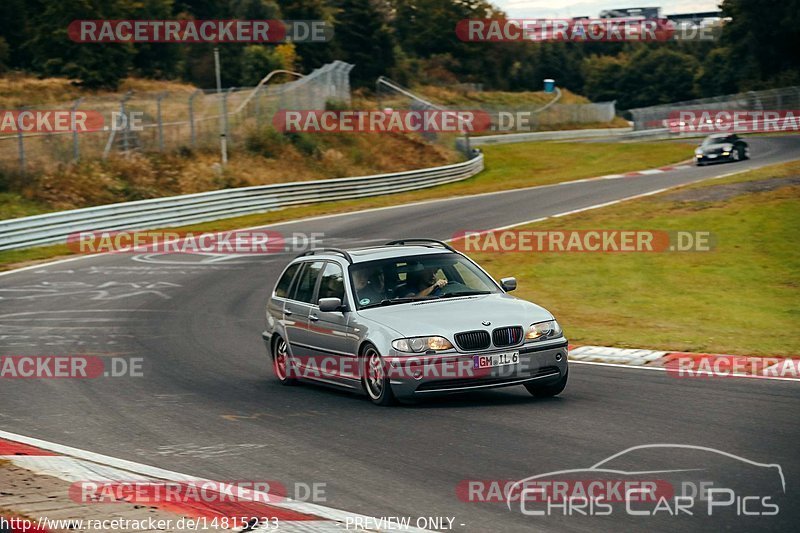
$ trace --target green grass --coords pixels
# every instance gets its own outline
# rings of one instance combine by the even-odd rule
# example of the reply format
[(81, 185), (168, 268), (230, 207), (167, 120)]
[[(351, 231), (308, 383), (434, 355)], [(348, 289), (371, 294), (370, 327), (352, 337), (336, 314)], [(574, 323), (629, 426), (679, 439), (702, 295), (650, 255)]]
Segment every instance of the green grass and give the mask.
[[(797, 244), (797, 230), (800, 226), (800, 186), (791, 186), (714, 201), (680, 200), (672, 192), (530, 225), (537, 230), (614, 229), (711, 231), (717, 241), (713, 252), (621, 253), (470, 253), (497, 278), (514, 275), (519, 281), (517, 296), (539, 302), (557, 316), (572, 343), (687, 351), (772, 356), (800, 355), (800, 248)], [(685, 187), (681, 191), (711, 188), (751, 180), (800, 175), (800, 161)]]
[(47, 212), (47, 209), (38, 203), (24, 198), (18, 194), (6, 192), (0, 194), (0, 220), (22, 217), (26, 216), (30, 216)]
[[(417, 201), (555, 183), (595, 176), (644, 169), (678, 162), (691, 155), (691, 146), (669, 142), (631, 143), (584, 143), (540, 142), (486, 146), (485, 151), (486, 170), (477, 176), (464, 181), (423, 190), (362, 199), (320, 203), (188, 226), (180, 229), (195, 231), (220, 231), (261, 225), (317, 215), (340, 213)], [(6, 270), (22, 264), (70, 254), (66, 244), (0, 252), (0, 270)]]

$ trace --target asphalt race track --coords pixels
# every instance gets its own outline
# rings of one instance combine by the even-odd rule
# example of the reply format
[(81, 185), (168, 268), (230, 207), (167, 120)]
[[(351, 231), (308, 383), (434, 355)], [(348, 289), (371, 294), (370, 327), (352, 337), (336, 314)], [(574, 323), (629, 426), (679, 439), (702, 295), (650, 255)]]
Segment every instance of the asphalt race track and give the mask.
[[(144, 358), (144, 377), (49, 380), (5, 379), (0, 386), (0, 429), (176, 471), (221, 480), (271, 480), (327, 483), (328, 506), (373, 516), (452, 516), (455, 531), (601, 530), (730, 528), (738, 531), (796, 526), (798, 518), (800, 383), (752, 380), (676, 380), (662, 372), (573, 364), (566, 393), (552, 400), (535, 400), (521, 387), (482, 392), (391, 409), (375, 407), (365, 398), (310, 385), (283, 388), (272, 377), (261, 339), (265, 300), (289, 254), (252, 257), (227, 257), (151, 255), (104, 255), (47, 265), (0, 276), (0, 355), (93, 354)], [(712, 447), (756, 461), (782, 465), (788, 501), (776, 518), (708, 521), (670, 517), (530, 517), (497, 503), (467, 503), (458, 499), (455, 487), (464, 480), (514, 480), (549, 471), (587, 467), (629, 447), (649, 443), (678, 443)], [(800, 158), (800, 136), (762, 137), (750, 137), (752, 160), (620, 179), (590, 181), (445, 200), (274, 225), (281, 232), (324, 232), (326, 245), (349, 246), (414, 236), (447, 239), (458, 231), (488, 229), (591, 206), (723, 174)]]

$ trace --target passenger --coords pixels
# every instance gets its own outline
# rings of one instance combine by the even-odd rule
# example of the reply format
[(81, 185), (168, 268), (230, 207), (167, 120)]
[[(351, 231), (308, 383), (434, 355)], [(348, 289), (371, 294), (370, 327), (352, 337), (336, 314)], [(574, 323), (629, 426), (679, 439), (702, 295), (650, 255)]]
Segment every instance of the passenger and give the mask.
[(421, 271), (409, 273), (409, 282), (408, 286), (412, 292), (408, 293), (406, 297), (424, 297), (432, 295), (438, 295), (441, 291), (449, 282), (445, 279), (436, 279), (436, 268), (426, 268)]
[(368, 305), (380, 302), (386, 298), (384, 283), (384, 275), (381, 269), (375, 269), (373, 272), (366, 269), (354, 269), (353, 274), (354, 288), (356, 293), (356, 297), (360, 305)]

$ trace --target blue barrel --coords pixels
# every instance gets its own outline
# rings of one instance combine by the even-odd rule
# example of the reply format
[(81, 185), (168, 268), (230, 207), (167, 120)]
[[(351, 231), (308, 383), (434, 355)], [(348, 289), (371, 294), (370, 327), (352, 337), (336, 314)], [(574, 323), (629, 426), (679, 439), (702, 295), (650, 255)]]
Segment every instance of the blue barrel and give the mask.
[(554, 92), (555, 86), (555, 80), (547, 78), (549, 79), (543, 79), (544, 83), (544, 92), (549, 93), (550, 93)]

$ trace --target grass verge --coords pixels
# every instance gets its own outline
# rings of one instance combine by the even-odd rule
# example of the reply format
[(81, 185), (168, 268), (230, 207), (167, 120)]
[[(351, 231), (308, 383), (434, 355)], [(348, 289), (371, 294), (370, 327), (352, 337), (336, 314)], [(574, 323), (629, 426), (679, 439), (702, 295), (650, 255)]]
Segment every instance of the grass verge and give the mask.
[[(418, 201), (556, 183), (606, 174), (639, 170), (681, 161), (691, 154), (691, 146), (672, 142), (630, 143), (579, 143), (547, 142), (497, 145), (485, 147), (486, 170), (477, 176), (464, 181), (417, 191), (368, 198), (307, 205), (188, 226), (180, 229), (195, 231), (220, 231), (267, 224), (313, 216), (346, 212)], [(65, 244), (0, 252), (0, 270), (6, 270), (33, 262), (69, 255), (70, 251)]]
[(800, 356), (800, 338), (792, 333), (800, 330), (800, 250), (795, 233), (800, 225), (800, 162), (791, 162), (682, 188), (676, 191), (546, 221), (518, 229), (557, 230), (606, 229), (688, 231), (710, 231), (716, 247), (710, 252), (625, 253), (476, 253), (470, 254), (496, 278), (514, 275), (520, 280), (517, 296), (535, 301), (549, 309), (563, 324), (571, 343), (748, 355), (781, 356)]

